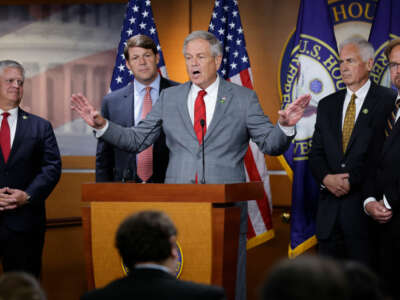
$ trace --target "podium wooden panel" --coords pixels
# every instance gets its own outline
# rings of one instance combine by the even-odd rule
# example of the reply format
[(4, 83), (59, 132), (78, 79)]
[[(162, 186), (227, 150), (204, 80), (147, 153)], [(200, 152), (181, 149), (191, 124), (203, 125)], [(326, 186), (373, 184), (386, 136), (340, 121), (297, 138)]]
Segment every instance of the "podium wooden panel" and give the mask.
[(115, 279), (124, 275), (119, 255), (114, 246), (115, 233), (118, 226), (123, 219), (134, 212), (151, 209), (163, 211), (169, 215), (177, 227), (178, 231), (178, 241), (181, 245), (183, 256), (183, 267), (180, 279), (223, 286), (226, 291), (228, 299), (234, 299), (238, 242), (240, 219), (240, 207), (234, 206), (235, 202), (261, 198), (264, 194), (262, 183), (253, 183), (248, 183), (220, 185), (214, 184), (145, 184), (123, 183), (90, 183), (82, 185), (82, 201), (89, 202), (88, 206), (83, 207), (83, 223), (85, 239), (86, 267), (89, 289), (103, 286)]

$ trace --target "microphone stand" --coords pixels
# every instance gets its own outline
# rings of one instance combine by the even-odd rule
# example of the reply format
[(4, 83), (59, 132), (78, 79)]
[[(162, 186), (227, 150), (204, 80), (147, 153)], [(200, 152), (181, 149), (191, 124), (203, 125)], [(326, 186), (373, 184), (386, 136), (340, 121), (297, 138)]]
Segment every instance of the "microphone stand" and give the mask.
[(202, 167), (203, 171), (202, 175), (201, 184), (205, 184), (205, 158), (204, 141), (204, 133), (205, 121), (206, 120), (202, 119), (200, 120), (200, 124), (202, 128)]

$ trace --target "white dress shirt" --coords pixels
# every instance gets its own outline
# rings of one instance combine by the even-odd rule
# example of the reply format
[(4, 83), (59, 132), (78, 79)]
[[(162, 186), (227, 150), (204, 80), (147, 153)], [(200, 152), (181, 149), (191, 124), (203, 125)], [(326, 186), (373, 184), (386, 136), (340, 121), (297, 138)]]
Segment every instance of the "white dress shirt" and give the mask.
[(368, 79), (366, 83), (359, 89), (355, 92), (351, 91), (348, 87), (347, 90), (343, 107), (342, 120), (342, 129), (344, 123), (345, 115), (353, 93), (357, 96), (355, 100), (356, 111), (355, 114), (355, 121), (356, 121), (360, 111), (370, 87), (371, 83), (372, 82)]
[(159, 74), (156, 79), (149, 85), (145, 85), (139, 82), (135, 79), (134, 80), (134, 107), (135, 117), (134, 115), (135, 127), (141, 120), (141, 116), (142, 112), (143, 102), (146, 92), (146, 87), (151, 87), (150, 94), (152, 102), (152, 106), (154, 106), (156, 102), (157, 102), (159, 97), (160, 83), (161, 78)]

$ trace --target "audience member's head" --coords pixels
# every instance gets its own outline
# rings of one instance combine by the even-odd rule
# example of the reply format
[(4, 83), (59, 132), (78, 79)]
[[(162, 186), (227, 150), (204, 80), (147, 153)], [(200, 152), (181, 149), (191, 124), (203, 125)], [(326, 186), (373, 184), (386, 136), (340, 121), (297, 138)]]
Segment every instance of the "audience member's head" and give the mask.
[(357, 262), (350, 261), (344, 263), (344, 270), (348, 281), (348, 285), (350, 290), (350, 296), (352, 300), (360, 299), (367, 300), (380, 300), (385, 299), (382, 290), (379, 279), (376, 275), (365, 266)]
[(45, 300), (46, 298), (44, 293), (38, 282), (32, 275), (22, 272), (8, 272), (0, 276), (0, 300)]
[(116, 238), (116, 246), (125, 265), (131, 271), (137, 263), (155, 263), (164, 265), (170, 268), (172, 273), (175, 269), (177, 260), (176, 238), (177, 230), (172, 221), (165, 213), (157, 211), (142, 211), (128, 217), (122, 222), (117, 231)]
[(344, 300), (348, 299), (348, 289), (343, 269), (335, 261), (317, 256), (301, 256), (292, 260), (287, 259), (277, 263), (272, 269), (267, 277), (262, 289), (262, 300), (308, 300), (312, 299), (325, 300)]

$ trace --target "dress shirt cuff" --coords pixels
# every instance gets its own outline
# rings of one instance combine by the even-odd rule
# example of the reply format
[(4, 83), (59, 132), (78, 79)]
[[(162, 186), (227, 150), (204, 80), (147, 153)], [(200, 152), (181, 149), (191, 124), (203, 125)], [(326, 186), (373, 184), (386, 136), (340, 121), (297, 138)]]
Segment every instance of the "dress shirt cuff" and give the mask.
[(99, 129), (97, 129), (93, 128), (95, 135), (96, 138), (100, 138), (105, 132), (108, 128), (109, 127), (109, 123), (107, 119), (106, 121), (106, 125), (103, 128)]
[(364, 199), (363, 207), (365, 214), (367, 214), (369, 217), (369, 214), (366, 209), (366, 205), (371, 202), (378, 201), (373, 197), (368, 197), (365, 201)]
[(283, 131), (285, 135), (290, 137), (294, 135), (295, 135), (296, 132), (295, 127), (296, 126), (285, 126), (281, 125), (278, 121), (278, 125), (282, 131)]
[(383, 201), (386, 208), (390, 210), (392, 209), (389, 203), (388, 202), (386, 197), (385, 196), (384, 194), (383, 196)]

